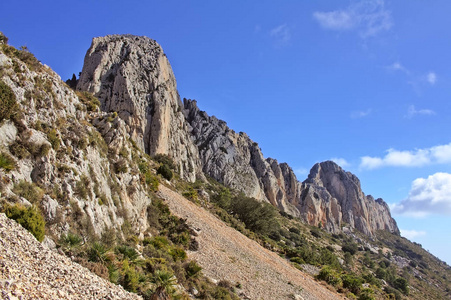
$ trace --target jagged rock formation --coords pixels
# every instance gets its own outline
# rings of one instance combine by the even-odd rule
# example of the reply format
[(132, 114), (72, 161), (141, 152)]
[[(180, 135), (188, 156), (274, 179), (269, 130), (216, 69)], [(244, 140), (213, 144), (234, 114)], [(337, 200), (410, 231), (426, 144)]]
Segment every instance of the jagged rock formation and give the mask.
[(225, 185), (241, 191), (251, 197), (268, 202), (282, 210), (289, 212), (294, 215), (298, 215), (296, 209), (289, 200), (287, 196), (293, 196), (297, 194), (296, 188), (296, 178), (290, 167), (286, 164), (280, 164), (272, 158), (265, 159), (257, 143), (253, 141), (243, 132), (237, 133), (230, 129), (225, 122), (214, 117), (210, 117), (206, 112), (200, 111), (195, 101), (185, 99), (184, 103), (187, 119), (192, 129), (191, 133), (198, 148), (203, 168), (203, 172)]
[(83, 69), (77, 86), (77, 90), (89, 91), (95, 94), (101, 101), (101, 110), (109, 112), (117, 112), (127, 125), (127, 131), (136, 144), (148, 154), (153, 155), (160, 153), (171, 155), (179, 167), (179, 172), (183, 178), (194, 181), (200, 169), (197, 149), (193, 145), (188, 133), (189, 129), (182, 112), (182, 104), (177, 91), (175, 78), (168, 60), (162, 49), (155, 41), (148, 38), (129, 35), (113, 35), (109, 36), (94, 38), (92, 44), (85, 57)]
[(320, 224), (330, 231), (335, 232), (339, 230), (344, 223), (349, 224), (353, 228), (355, 228), (367, 235), (371, 235), (377, 230), (385, 230), (399, 235), (399, 230), (394, 219), (391, 217), (388, 205), (380, 198), (376, 200), (371, 196), (367, 196), (362, 192), (359, 179), (353, 174), (345, 171), (335, 163), (331, 161), (326, 161), (315, 165), (311, 170), (309, 175), (302, 185), (302, 193), (299, 205), (303, 218), (312, 225), (316, 224)]
[[(116, 35), (93, 39), (92, 45), (86, 55), (83, 69), (77, 89), (93, 92), (100, 100), (104, 111), (116, 111), (125, 122), (127, 132), (140, 147), (151, 155), (159, 153), (170, 154), (178, 164), (181, 176), (192, 181), (206, 174), (229, 187), (242, 191), (247, 195), (269, 203), (294, 216), (300, 217), (310, 224), (315, 226), (321, 223), (328, 231), (339, 232), (344, 222), (368, 235), (377, 230), (382, 229), (397, 233), (399, 232), (386, 204), (380, 199), (375, 201), (370, 197), (365, 197), (355, 176), (342, 170), (331, 162), (313, 167), (309, 179), (302, 183), (298, 181), (292, 169), (285, 163), (280, 164), (274, 159), (264, 157), (258, 145), (244, 133), (237, 133), (230, 129), (225, 122), (200, 110), (194, 100), (184, 100), (183, 106), (177, 93), (175, 79), (168, 61), (161, 48), (156, 42), (148, 38), (128, 35)], [(337, 171), (342, 175), (333, 176), (328, 173)]]

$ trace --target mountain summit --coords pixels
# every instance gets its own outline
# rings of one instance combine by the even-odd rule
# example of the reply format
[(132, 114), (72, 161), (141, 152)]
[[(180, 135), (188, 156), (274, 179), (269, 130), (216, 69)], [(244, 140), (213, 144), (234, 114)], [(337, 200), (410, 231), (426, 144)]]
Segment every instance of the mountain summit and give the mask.
[(177, 91), (175, 76), (163, 50), (155, 41), (148, 38), (129, 35), (111, 35), (103, 37), (94, 38), (91, 46), (86, 55), (77, 90), (92, 92), (100, 101), (102, 110), (108, 112), (117, 112), (119, 117), (125, 121), (127, 131), (131, 138), (142, 150), (151, 155), (166, 154), (172, 157), (182, 178), (192, 182), (209, 176), (229, 187), (241, 191), (247, 196), (270, 203), (286, 213), (301, 218), (310, 225), (320, 226), (332, 232), (339, 232), (344, 225), (357, 229), (367, 235), (372, 235), (378, 230), (386, 230), (393, 233), (400, 234), (395, 221), (391, 216), (387, 204), (381, 199), (375, 200), (362, 192), (358, 178), (330, 161), (317, 164), (313, 167), (307, 180), (302, 183), (298, 181), (291, 167), (285, 163), (279, 163), (274, 159), (264, 157), (257, 143), (253, 141), (244, 133), (237, 133), (228, 127), (225, 122), (200, 110), (196, 101), (184, 99), (183, 104)]

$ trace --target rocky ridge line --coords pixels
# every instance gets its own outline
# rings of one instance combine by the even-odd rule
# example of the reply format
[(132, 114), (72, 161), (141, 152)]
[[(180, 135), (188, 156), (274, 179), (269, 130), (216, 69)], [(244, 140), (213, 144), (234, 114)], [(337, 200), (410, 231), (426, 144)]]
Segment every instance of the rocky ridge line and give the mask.
[[(323, 178), (346, 178), (346, 172), (332, 162), (328, 162), (321, 167), (322, 173), (339, 172), (338, 177), (331, 174), (320, 177), (316, 181), (300, 183), (291, 168), (285, 163), (280, 164), (274, 159), (264, 157), (258, 145), (244, 133), (237, 133), (230, 129), (225, 122), (200, 110), (194, 100), (185, 100), (181, 103), (176, 87), (175, 77), (167, 59), (159, 45), (149, 38), (126, 35), (116, 35), (95, 38), (86, 55), (83, 70), (76, 89), (94, 92), (101, 102), (102, 109), (106, 111), (117, 111), (119, 116), (125, 121), (128, 133), (137, 144), (151, 156), (159, 153), (171, 155), (176, 162), (182, 178), (193, 181), (207, 175), (228, 186), (243, 192), (248, 196), (267, 202), (294, 216), (300, 217), (310, 225), (321, 226), (330, 232), (340, 232), (344, 222), (368, 235), (374, 234), (376, 230), (382, 229), (395, 233), (400, 233), (383, 200), (371, 201), (372, 197), (366, 197), (361, 190), (359, 180), (346, 180), (339, 186), (347, 192), (336, 193), (333, 185), (323, 184)], [(318, 169), (317, 165), (312, 168), (312, 172)]]

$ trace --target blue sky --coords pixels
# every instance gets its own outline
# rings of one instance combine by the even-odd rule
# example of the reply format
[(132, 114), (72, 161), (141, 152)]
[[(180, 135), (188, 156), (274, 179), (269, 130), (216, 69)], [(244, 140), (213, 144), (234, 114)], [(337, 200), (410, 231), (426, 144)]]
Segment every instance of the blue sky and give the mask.
[(201, 109), (226, 121), (233, 130), (245, 132), (260, 145), (265, 155), (290, 164), (302, 182), (314, 163), (330, 159), (337, 161), (343, 168), (354, 173), (360, 178), (364, 192), (383, 199), (390, 204), (404, 236), (419, 243), (443, 260), (451, 264), (451, 141), (449, 133), (451, 122), (451, 72), (449, 65), (451, 58), (451, 2), (446, 0), (428, 1), (389, 0), (344, 1), (103, 1), (21, 1), (3, 0), (0, 4), (0, 28), (10, 39), (10, 44), (17, 47), (25, 45), (44, 63), (52, 67), (64, 80), (81, 71), (84, 56), (94, 36), (126, 33), (149, 36), (161, 44), (173, 67), (181, 97), (196, 99)]

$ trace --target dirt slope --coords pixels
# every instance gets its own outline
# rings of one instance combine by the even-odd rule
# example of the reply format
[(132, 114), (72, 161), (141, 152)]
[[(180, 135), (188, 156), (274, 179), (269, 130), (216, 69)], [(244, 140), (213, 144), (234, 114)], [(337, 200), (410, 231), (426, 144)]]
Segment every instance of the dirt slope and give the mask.
[(201, 230), (197, 239), (200, 245), (198, 252), (189, 252), (189, 257), (196, 260), (203, 268), (204, 274), (213, 279), (226, 279), (233, 283), (240, 282), (242, 286), (242, 292), (251, 299), (343, 299), (340, 295), (332, 292), (315, 281), (308, 275), (294, 268), (287, 261), (276, 254), (264, 248), (224, 223), (204, 209), (196, 205), (177, 193), (164, 186), (160, 185), (159, 194), (165, 200), (174, 214), (182, 218), (186, 218), (189, 225)]

